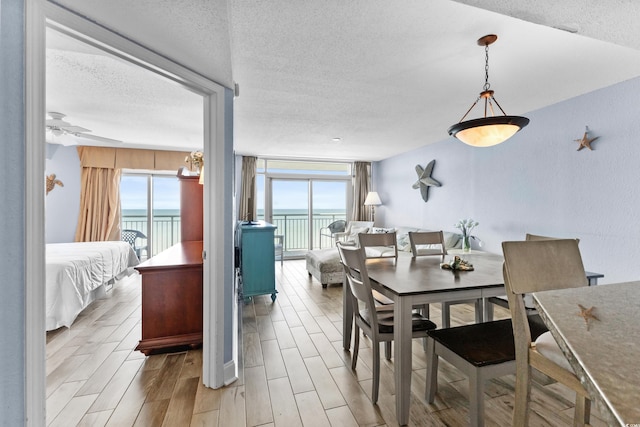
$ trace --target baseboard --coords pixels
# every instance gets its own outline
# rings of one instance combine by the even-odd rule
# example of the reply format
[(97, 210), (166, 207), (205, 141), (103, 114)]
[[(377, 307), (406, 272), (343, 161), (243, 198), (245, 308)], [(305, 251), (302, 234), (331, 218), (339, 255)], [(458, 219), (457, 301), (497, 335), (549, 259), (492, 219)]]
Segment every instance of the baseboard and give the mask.
[(234, 382), (238, 379), (237, 370), (236, 364), (234, 360), (232, 360), (224, 364), (223, 370), (224, 380), (224, 385), (227, 386)]

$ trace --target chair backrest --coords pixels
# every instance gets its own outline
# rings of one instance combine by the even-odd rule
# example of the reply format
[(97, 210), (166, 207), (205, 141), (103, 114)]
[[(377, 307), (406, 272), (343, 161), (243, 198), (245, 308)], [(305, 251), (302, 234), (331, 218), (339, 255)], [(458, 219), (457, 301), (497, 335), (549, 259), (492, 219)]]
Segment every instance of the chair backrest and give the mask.
[[(529, 241), (548, 240), (556, 240), (560, 238), (531, 234), (527, 233), (524, 240)], [(579, 243), (579, 239), (575, 239), (578, 243)]]
[(547, 290), (579, 287), (588, 285), (586, 275), (576, 239), (548, 239), (540, 240), (502, 242), (504, 257), (503, 272), (506, 292), (509, 302), (515, 336), (524, 337), (524, 343), (516, 338), (517, 346), (522, 344), (531, 345), (531, 336), (527, 319), (527, 312), (523, 299), (523, 294)]
[(349, 287), (354, 313), (358, 313), (359, 301), (363, 302), (366, 308), (372, 315), (370, 317), (372, 324), (370, 325), (374, 331), (378, 331), (377, 316), (373, 315), (376, 311), (365, 259), (364, 254), (364, 249), (353, 246), (345, 246), (339, 243), (337, 245), (341, 262), (343, 266)]
[(138, 230), (134, 230), (126, 229), (121, 231), (121, 240), (128, 243), (135, 249), (135, 243), (137, 238), (146, 239), (146, 235)]
[(346, 228), (346, 221), (344, 220), (338, 220), (329, 224), (327, 227), (331, 233), (333, 233), (344, 232)]
[[(419, 231), (420, 232), (410, 231), (408, 234), (410, 242), (412, 255), (414, 258), (417, 256), (440, 255), (444, 262), (444, 257), (447, 253), (444, 240), (444, 235), (442, 231), (425, 232)], [(418, 246), (431, 245), (427, 248), (421, 247)]]
[(390, 232), (388, 233), (362, 233), (358, 234), (359, 245), (364, 251), (364, 257), (369, 258), (393, 258), (397, 259), (398, 255), (397, 244), (397, 239), (396, 232)]

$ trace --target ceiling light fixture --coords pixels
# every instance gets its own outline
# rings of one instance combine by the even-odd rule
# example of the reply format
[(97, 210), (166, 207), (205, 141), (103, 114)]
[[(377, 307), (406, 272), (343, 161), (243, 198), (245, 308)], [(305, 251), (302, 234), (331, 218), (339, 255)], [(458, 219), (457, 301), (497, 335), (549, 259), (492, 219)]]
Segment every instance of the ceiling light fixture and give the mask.
[[(482, 91), (476, 100), (462, 118), (459, 123), (452, 125), (448, 130), (449, 135), (453, 136), (466, 144), (477, 147), (486, 147), (496, 145), (501, 143), (508, 139), (524, 127), (529, 123), (529, 119), (525, 117), (507, 115), (494, 97), (494, 91), (490, 89), (490, 85), (488, 80), (489, 62), (488, 47), (497, 40), (497, 35), (490, 34), (482, 37), (477, 41), (478, 45), (485, 47), (485, 83)], [(484, 117), (470, 120), (464, 121), (467, 116), (477, 104), (480, 99), (484, 99)], [(493, 107), (494, 103), (503, 114), (496, 116)], [(492, 115), (487, 116), (488, 109)]]

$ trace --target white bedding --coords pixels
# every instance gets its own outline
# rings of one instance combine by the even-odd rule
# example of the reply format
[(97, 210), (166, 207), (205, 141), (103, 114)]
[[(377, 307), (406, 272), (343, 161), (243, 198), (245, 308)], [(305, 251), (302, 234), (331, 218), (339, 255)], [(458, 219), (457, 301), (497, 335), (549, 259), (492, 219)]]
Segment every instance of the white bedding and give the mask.
[(64, 326), (69, 327), (83, 309), (104, 291), (104, 285), (126, 274), (130, 274), (129, 267), (137, 265), (139, 261), (134, 251), (128, 243), (120, 241), (104, 241), (98, 242), (60, 243), (46, 245), (46, 331), (52, 330)]

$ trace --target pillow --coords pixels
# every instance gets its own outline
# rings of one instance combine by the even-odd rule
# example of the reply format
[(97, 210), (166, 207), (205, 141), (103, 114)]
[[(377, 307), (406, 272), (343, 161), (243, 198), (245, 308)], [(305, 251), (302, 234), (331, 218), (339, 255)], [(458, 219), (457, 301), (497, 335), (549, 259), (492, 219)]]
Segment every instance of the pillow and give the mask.
[(352, 227), (349, 234), (345, 237), (345, 242), (352, 242), (357, 243), (358, 241), (358, 234), (361, 233), (367, 233), (369, 229), (369, 227)]
[(410, 252), (411, 250), (410, 242), (408, 234), (409, 231), (416, 231), (415, 228), (404, 227), (396, 228), (397, 246), (398, 251)]
[(373, 234), (390, 233), (394, 232), (397, 230), (394, 228), (389, 228), (373, 227), (369, 232)]
[(453, 248), (457, 248), (459, 246), (457, 246), (461, 239), (461, 235), (453, 232), (449, 232), (445, 231), (443, 233), (444, 242), (447, 249)]

